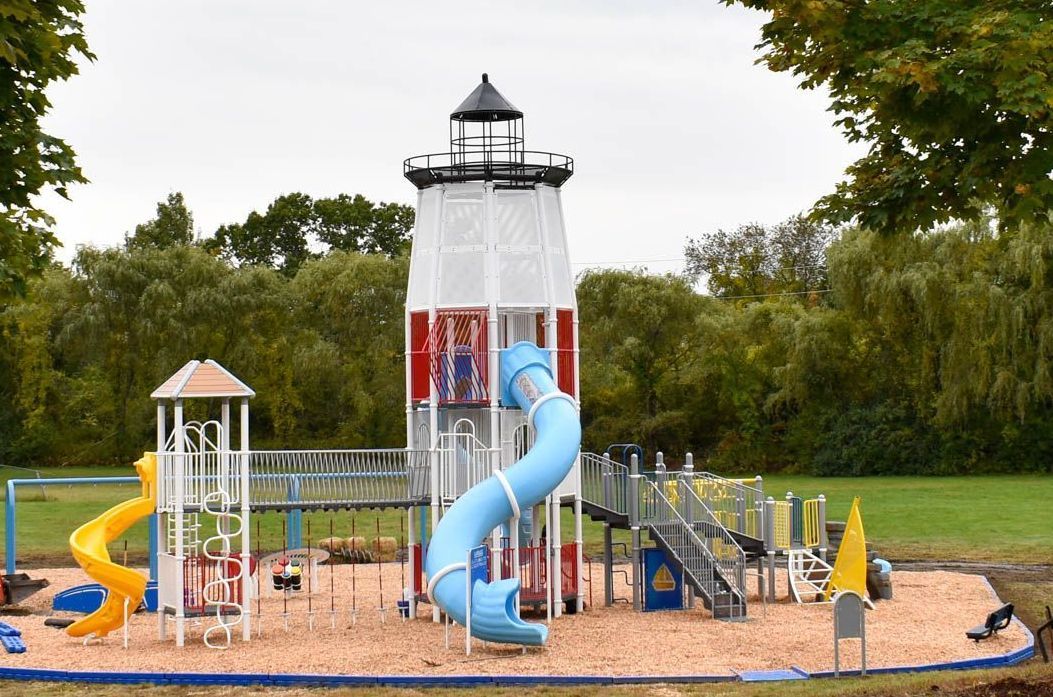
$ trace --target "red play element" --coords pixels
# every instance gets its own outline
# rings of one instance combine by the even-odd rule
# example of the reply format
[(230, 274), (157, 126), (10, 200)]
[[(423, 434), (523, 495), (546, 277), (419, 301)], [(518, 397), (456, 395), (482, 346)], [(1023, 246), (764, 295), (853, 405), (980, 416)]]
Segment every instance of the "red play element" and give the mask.
[[(523, 547), (519, 549), (521, 582), (520, 600), (529, 603), (544, 603), (547, 599), (548, 567), (546, 560), (546, 549), (544, 545), (536, 547)], [(561, 578), (560, 591), (556, 598), (557, 603), (577, 598), (579, 573), (577, 563), (577, 543), (566, 543), (561, 548)], [(420, 600), (427, 601), (424, 592), (426, 585), (421, 548), (421, 544), (414, 544), (412, 550), (415, 567), (418, 571), (411, 580), (414, 595)], [(513, 562), (513, 549), (504, 547), (501, 551), (503, 578), (510, 578)], [(493, 580), (493, 568), (488, 568), (488, 579)], [(490, 565), (493, 561), (493, 555), (489, 555)]]
[(428, 312), (411, 312), (410, 323), (411, 390), (413, 402), (429, 400), (432, 380), (437, 388), (439, 404), (487, 404), (489, 400), (488, 385), (488, 344), (487, 309), (468, 309), (464, 310), (438, 310), (430, 335), (428, 329)]
[[(238, 572), (237, 555), (232, 555), (224, 560), (211, 560), (202, 555), (187, 556), (183, 563), (184, 577), (184, 604), (186, 615), (191, 616), (203, 614), (207, 611), (215, 613), (215, 606), (206, 604), (206, 585), (217, 579), (220, 566), (225, 577), (236, 576)], [(208, 600), (241, 605), (242, 587), (241, 579), (227, 581), (225, 590), (221, 584), (208, 589)], [(250, 576), (256, 572), (256, 560), (250, 556), (248, 566)], [(234, 608), (224, 608), (224, 611), (234, 612)]]
[(417, 572), (411, 580), (413, 593), (417, 598), (421, 597), (425, 589), (422, 552), (422, 547), (420, 543), (412, 545), (412, 551), (414, 567)]
[(430, 392), (429, 377), (430, 356), (428, 338), (428, 311), (411, 313), (410, 320), (411, 391), (413, 401), (420, 401), (427, 400)]
[(439, 404), (487, 404), (489, 400), (488, 387), (488, 344), (487, 309), (470, 309), (466, 310), (441, 310), (437, 312), (429, 339), (431, 378), (437, 390)]
[[(548, 565), (546, 561), (546, 549), (544, 545), (536, 547), (520, 547), (519, 552), (519, 562), (521, 583), (520, 600), (527, 603), (545, 602), (547, 599)], [(577, 543), (569, 543), (561, 546), (561, 581), (559, 593), (554, 598), (558, 602), (574, 599), (577, 595), (577, 580), (580, 575), (577, 570)], [(513, 550), (505, 547), (502, 551), (502, 569), (504, 578), (510, 577), (513, 561)]]
[(574, 330), (574, 314), (572, 310), (560, 308), (557, 312), (557, 385), (562, 391), (577, 399), (575, 381)]

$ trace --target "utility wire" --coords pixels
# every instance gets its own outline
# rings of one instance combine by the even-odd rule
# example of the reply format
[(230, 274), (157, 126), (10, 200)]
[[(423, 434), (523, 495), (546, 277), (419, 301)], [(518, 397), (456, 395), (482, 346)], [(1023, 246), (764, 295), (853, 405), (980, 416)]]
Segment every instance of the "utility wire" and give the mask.
[(788, 296), (805, 295), (827, 293), (832, 292), (833, 289), (818, 289), (802, 291), (773, 293), (729, 296), (710, 296), (719, 299), (745, 299), (784, 296)]

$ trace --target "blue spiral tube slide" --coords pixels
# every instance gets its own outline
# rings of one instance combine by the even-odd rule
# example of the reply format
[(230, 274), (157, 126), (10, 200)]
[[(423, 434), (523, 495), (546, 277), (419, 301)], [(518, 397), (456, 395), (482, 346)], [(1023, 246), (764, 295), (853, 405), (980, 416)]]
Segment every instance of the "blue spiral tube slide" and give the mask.
[[(459, 624), (466, 625), (466, 557), (469, 549), (478, 545), (499, 525), (521, 512), (539, 503), (560, 484), (570, 471), (580, 448), (581, 426), (574, 400), (555, 386), (546, 353), (530, 342), (519, 342), (501, 352), (501, 381), (503, 401), (506, 405), (514, 404), (528, 413), (536, 434), (534, 445), (524, 457), (502, 473), (494, 475), (473, 487), (457, 500), (441, 519), (428, 547), (425, 565), (431, 599)], [(549, 630), (544, 624), (524, 622), (519, 616), (515, 600), (520, 586), (519, 579), (505, 579), (488, 583), (477, 580), (472, 590), (471, 631), (473, 637), (492, 642), (543, 646)]]

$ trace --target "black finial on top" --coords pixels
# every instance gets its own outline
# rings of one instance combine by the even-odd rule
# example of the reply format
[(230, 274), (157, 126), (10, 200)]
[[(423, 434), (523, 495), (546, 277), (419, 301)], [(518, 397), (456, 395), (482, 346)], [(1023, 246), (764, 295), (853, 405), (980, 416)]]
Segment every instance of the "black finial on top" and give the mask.
[(482, 81), (483, 83), (487, 83), (489, 82), (487, 73), (483, 73), (482, 76)]

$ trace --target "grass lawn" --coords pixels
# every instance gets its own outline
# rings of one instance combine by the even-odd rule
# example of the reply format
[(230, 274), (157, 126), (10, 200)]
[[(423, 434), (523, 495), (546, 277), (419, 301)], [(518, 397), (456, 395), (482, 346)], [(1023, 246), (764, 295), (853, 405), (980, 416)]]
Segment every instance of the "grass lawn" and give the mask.
[[(829, 519), (845, 519), (853, 496), (861, 496), (864, 523), (868, 537), (883, 556), (893, 561), (922, 559), (931, 560), (1053, 564), (1053, 526), (1049, 525), (1049, 502), (1053, 500), (1053, 476), (828, 478), (770, 475), (764, 483), (766, 494), (782, 497), (788, 489), (805, 497), (826, 494)], [(53, 564), (69, 558), (67, 544), (71, 530), (118, 502), (137, 495), (137, 485), (73, 487), (56, 486), (19, 488), (18, 497), (17, 538), (20, 562)], [(304, 534), (309, 524), (313, 541), (329, 536), (330, 522), (336, 535), (350, 537), (353, 518), (356, 534), (373, 538), (379, 520), (381, 536), (406, 537), (405, 516), (398, 511), (362, 511), (353, 515), (346, 511), (334, 513), (317, 512), (304, 515)], [(264, 553), (282, 548), (284, 515), (272, 512), (252, 517), (251, 532)], [(133, 476), (134, 468), (84, 467), (47, 471), (48, 476)], [(139, 523), (125, 535), (132, 560), (142, 559), (146, 549), (146, 523)], [(602, 526), (585, 520), (586, 552), (598, 556), (601, 548)], [(571, 509), (563, 509), (564, 538), (573, 536)], [(124, 550), (123, 540), (110, 547), (116, 560)], [(0, 481), (26, 474), (4, 469)], [(628, 541), (628, 533), (616, 530), (616, 540)]]

